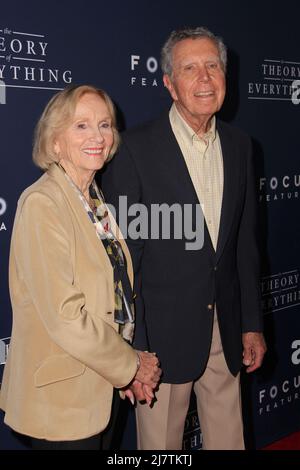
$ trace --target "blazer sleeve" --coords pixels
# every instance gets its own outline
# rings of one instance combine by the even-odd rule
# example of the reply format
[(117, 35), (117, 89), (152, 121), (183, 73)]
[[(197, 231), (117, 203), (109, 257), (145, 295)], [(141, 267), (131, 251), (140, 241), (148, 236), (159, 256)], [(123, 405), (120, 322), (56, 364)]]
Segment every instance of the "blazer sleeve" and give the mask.
[(244, 205), (239, 229), (237, 251), (237, 263), (240, 285), (242, 316), (242, 328), (243, 332), (258, 332), (262, 331), (263, 327), (261, 305), (261, 296), (259, 284), (260, 276), (260, 259), (258, 245), (258, 215), (257, 198), (255, 182), (251, 141), (247, 137), (246, 154), (246, 189)]
[(101, 315), (104, 305), (99, 305), (99, 312), (89, 312), (86, 308), (85, 293), (81, 291), (74, 281), (74, 267), (71, 260), (70, 242), (72, 238), (73, 227), (67, 213), (48, 195), (35, 191), (27, 196), (20, 210), (13, 247), (13, 253), (18, 267), (19, 275), (23, 276), (35, 308), (51, 339), (55, 343), (70, 355), (95, 371), (115, 387), (124, 387), (132, 380), (136, 372), (136, 352), (121, 337), (113, 327), (106, 323)]
[[(141, 276), (144, 245), (144, 240), (132, 238), (129, 230), (130, 224), (134, 217), (128, 215), (128, 209), (134, 204), (142, 203), (142, 192), (140, 178), (134, 160), (133, 156), (125, 140), (123, 140), (119, 151), (112, 161), (107, 166), (102, 176), (102, 188), (107, 203), (112, 204), (115, 211), (118, 224), (124, 236), (132, 258), (134, 271), (134, 291), (136, 295), (135, 305), (136, 309), (136, 320), (134, 340), (134, 345), (137, 349), (144, 350), (149, 350), (146, 324), (145, 319), (145, 309), (142, 294), (142, 276)], [(126, 207), (124, 198), (121, 204), (119, 197), (126, 198)], [(122, 208), (126, 208), (127, 214), (122, 213)]]

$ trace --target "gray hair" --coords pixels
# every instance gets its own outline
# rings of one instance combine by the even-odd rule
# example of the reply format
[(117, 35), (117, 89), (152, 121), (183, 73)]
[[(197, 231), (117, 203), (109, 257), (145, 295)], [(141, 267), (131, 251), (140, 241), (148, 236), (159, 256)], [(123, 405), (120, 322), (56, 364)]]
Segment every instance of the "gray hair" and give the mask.
[(171, 77), (173, 71), (172, 62), (172, 52), (175, 45), (179, 42), (186, 39), (198, 39), (207, 38), (214, 42), (218, 49), (221, 62), (224, 72), (226, 72), (227, 60), (227, 49), (224, 43), (222, 38), (214, 35), (211, 31), (204, 27), (198, 27), (194, 28), (188, 28), (177, 30), (173, 30), (169, 37), (163, 46), (161, 53), (161, 66), (163, 73)]

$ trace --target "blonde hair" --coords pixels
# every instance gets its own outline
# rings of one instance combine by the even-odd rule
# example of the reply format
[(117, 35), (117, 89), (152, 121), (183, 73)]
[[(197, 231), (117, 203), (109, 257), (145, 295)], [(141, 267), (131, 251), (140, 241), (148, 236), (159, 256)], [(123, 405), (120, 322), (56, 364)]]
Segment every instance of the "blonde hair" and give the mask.
[(52, 163), (58, 161), (58, 156), (54, 151), (54, 140), (56, 135), (68, 127), (75, 112), (76, 105), (82, 96), (87, 93), (92, 93), (98, 95), (106, 104), (112, 120), (112, 126), (114, 141), (109, 155), (105, 162), (107, 162), (113, 157), (117, 150), (120, 142), (120, 137), (117, 128), (115, 107), (111, 99), (105, 91), (89, 85), (73, 85), (67, 87), (53, 96), (46, 106), (35, 128), (33, 144), (33, 153), (32, 155), (34, 163), (43, 170), (47, 170)]

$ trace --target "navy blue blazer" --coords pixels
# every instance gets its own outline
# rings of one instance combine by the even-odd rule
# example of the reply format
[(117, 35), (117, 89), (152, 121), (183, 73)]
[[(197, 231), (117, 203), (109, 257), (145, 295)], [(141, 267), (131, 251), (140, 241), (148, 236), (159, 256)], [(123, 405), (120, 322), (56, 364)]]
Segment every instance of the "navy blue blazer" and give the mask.
[[(209, 356), (212, 332), (213, 310), (211, 306), (216, 302), (221, 336), (225, 358), (229, 369), (235, 376), (242, 366), (242, 332), (262, 331), (259, 280), (259, 262), (256, 219), (257, 207), (252, 162), (252, 148), (250, 139), (243, 132), (217, 119), (217, 126), (222, 148), (224, 172), (224, 186), (218, 242), (215, 252), (205, 223), (204, 230), (204, 244), (201, 250), (194, 251), (186, 250), (186, 239), (157, 240), (153, 239), (127, 241), (133, 260), (136, 278), (135, 289), (137, 293), (135, 347), (139, 349), (155, 351), (160, 359), (163, 372), (162, 381), (168, 383), (183, 383), (194, 380), (203, 373)], [(107, 201), (118, 208), (118, 195), (128, 196), (128, 205), (141, 202), (150, 210), (151, 204), (199, 204), (198, 199), (183, 156), (170, 125), (168, 113), (164, 113), (159, 119), (123, 133), (120, 151), (107, 166), (102, 177), (102, 188)]]

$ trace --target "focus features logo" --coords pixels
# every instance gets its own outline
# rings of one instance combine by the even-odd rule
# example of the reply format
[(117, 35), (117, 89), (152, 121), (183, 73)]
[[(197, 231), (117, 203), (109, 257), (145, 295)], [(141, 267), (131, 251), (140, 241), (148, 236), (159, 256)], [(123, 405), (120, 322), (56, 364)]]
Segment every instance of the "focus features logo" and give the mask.
[(298, 269), (276, 274), (264, 277), (261, 280), (262, 306), (264, 314), (271, 313), (296, 306), (300, 304), (299, 270)]
[(145, 86), (158, 87), (157, 79), (158, 81), (157, 71), (158, 73), (158, 60), (154, 57), (143, 58), (139, 55), (130, 55), (130, 68), (133, 75), (131, 75), (131, 86), (138, 86), (147, 87)]
[(259, 74), (256, 81), (252, 81), (248, 83), (248, 99), (253, 100), (289, 101), (296, 105), (300, 103), (300, 62), (296, 62), (283, 60), (269, 59), (264, 59), (259, 68)]
[(300, 176), (298, 173), (293, 175), (276, 176), (268, 177), (261, 177), (259, 184), (259, 201), (270, 202), (281, 200), (285, 200), (298, 199), (299, 195), (300, 180)]
[[(2, 198), (0, 196), (0, 217), (4, 215), (6, 211), (7, 207), (6, 201)], [(0, 233), (2, 230), (6, 231), (6, 228), (5, 223), (0, 221)]]
[(6, 27), (0, 30), (0, 102), (5, 101), (5, 87), (29, 88), (42, 89), (61, 90), (68, 84), (72, 82), (72, 75), (71, 70), (62, 70), (47, 64), (47, 55), (49, 44), (44, 34), (38, 34), (31, 32), (22, 32)]
[[(284, 379), (280, 382), (259, 390), (258, 395), (258, 414), (260, 415), (273, 412), (279, 408), (291, 404), (300, 399), (300, 374), (295, 376)], [(291, 347), (293, 351), (291, 355), (291, 363), (295, 365), (300, 365), (300, 340), (297, 339), (292, 342)]]
[(300, 375), (299, 375), (282, 380), (280, 383), (271, 385), (268, 388), (260, 389), (258, 393), (258, 414), (260, 415), (273, 412), (279, 408), (293, 403), (300, 398), (300, 393), (299, 389), (300, 385)]

